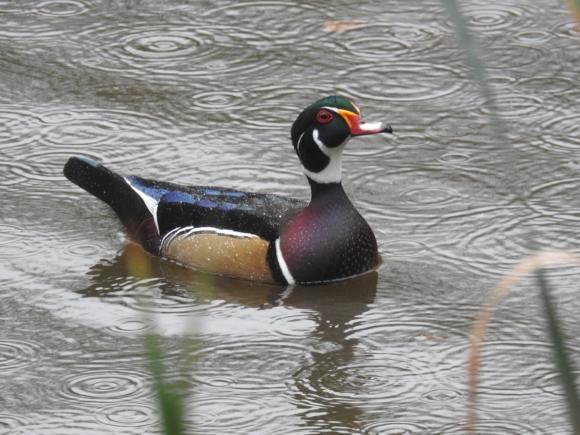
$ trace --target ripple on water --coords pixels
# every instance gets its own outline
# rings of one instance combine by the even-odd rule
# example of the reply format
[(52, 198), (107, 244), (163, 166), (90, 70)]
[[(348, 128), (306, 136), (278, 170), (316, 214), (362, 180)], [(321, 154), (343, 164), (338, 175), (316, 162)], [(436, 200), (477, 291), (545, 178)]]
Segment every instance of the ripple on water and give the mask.
[(513, 35), (513, 39), (521, 43), (536, 44), (544, 43), (548, 41), (554, 37), (554, 34), (545, 30), (539, 29), (535, 30), (525, 30), (517, 32)]
[(5, 152), (7, 148), (18, 147), (26, 147), (39, 141), (40, 137), (40, 130), (42, 126), (42, 122), (34, 115), (32, 110), (26, 108), (14, 106), (8, 107), (0, 107), (0, 145)]
[(381, 255), (388, 258), (409, 257), (416, 257), (424, 255), (426, 251), (426, 246), (422, 242), (410, 240), (390, 240), (386, 242), (379, 242), (379, 251)]
[(42, 349), (41, 345), (35, 342), (31, 341), (11, 339), (6, 339), (0, 338), (0, 377), (12, 374), (14, 372), (30, 365), (36, 362), (40, 357)]
[(16, 226), (17, 225), (0, 224), (0, 259), (8, 260), (21, 259), (34, 256), (43, 257), (49, 253), (53, 245), (54, 239), (62, 237), (62, 235), (48, 233), (45, 231)]
[(459, 391), (451, 389), (441, 388), (437, 388), (424, 393), (419, 396), (420, 400), (427, 403), (436, 404), (441, 404), (458, 401), (464, 399), (463, 394)]
[(558, 25), (554, 27), (554, 33), (558, 36), (567, 38), (571, 38), (576, 42), (580, 37), (580, 30), (577, 23), (573, 20), (569, 19), (569, 17), (565, 15), (562, 16), (565, 17), (564, 23)]
[[(494, 435), (498, 434), (507, 435), (547, 435), (562, 432), (547, 432), (547, 430), (536, 425), (528, 423), (528, 417), (525, 421), (514, 421), (492, 418), (487, 416), (476, 423), (476, 433), (479, 435)], [(436, 433), (440, 433), (448, 435), (465, 434), (465, 422), (459, 422), (447, 425), (440, 428)], [(549, 425), (554, 429), (556, 427)]]
[(108, 248), (104, 245), (96, 242), (87, 243), (86, 241), (80, 242), (75, 241), (70, 244), (64, 248), (63, 252), (71, 256), (76, 258), (80, 257), (93, 258), (97, 256), (101, 252), (102, 252)]
[(429, 433), (429, 428), (425, 426), (415, 423), (403, 421), (399, 421), (395, 422), (377, 422), (362, 426), (362, 433), (370, 435), (405, 435), (424, 434)]
[(117, 319), (114, 324), (106, 326), (104, 330), (114, 334), (125, 335), (136, 335), (143, 334), (148, 332), (152, 332), (155, 328), (154, 324), (149, 323), (141, 317), (137, 316), (131, 317), (125, 317)]
[(101, 70), (118, 72), (130, 76), (141, 77), (145, 71), (170, 78), (174, 81), (179, 78), (204, 77), (213, 78), (216, 74), (221, 75), (254, 74), (268, 67), (265, 55), (261, 61), (255, 59), (256, 47), (267, 38), (249, 28), (237, 28), (230, 26), (184, 25), (180, 23), (165, 23), (154, 25), (150, 22), (133, 23), (132, 28), (120, 27), (109, 29), (100, 25), (86, 30), (83, 34), (87, 44), (95, 45), (93, 50), (98, 56), (82, 60), (84, 66)]
[(350, 59), (355, 56), (370, 60), (390, 58), (426, 51), (435, 50), (441, 39), (440, 33), (437, 29), (427, 26), (397, 22), (371, 22), (364, 24), (360, 24), (344, 33), (339, 40), (344, 47), (342, 54)]
[(258, 390), (250, 395), (238, 396), (234, 393), (224, 394), (214, 394), (208, 395), (197, 390), (188, 404), (191, 410), (186, 413), (187, 426), (199, 433), (221, 433), (225, 430), (230, 431), (235, 427), (235, 433), (275, 433), (280, 426), (279, 419), (285, 418), (285, 414), (290, 414), (296, 410), (289, 411), (284, 403), (278, 404), (269, 396), (261, 397)]
[(306, 367), (294, 374), (294, 387), (300, 392), (291, 400), (297, 405), (312, 404), (317, 406), (321, 403), (330, 402), (334, 404), (346, 404), (362, 409), (373, 409), (386, 404), (401, 397), (408, 397), (414, 394), (415, 390), (421, 385), (413, 367), (417, 364), (412, 358), (394, 354), (383, 355), (353, 362), (319, 372), (317, 367), (311, 366)]
[(136, 427), (157, 426), (160, 420), (158, 411), (156, 407), (149, 405), (134, 403), (124, 403), (122, 404), (115, 404), (106, 406), (95, 411), (96, 417), (99, 422), (108, 426), (121, 427)]
[(578, 192), (580, 188), (580, 178), (567, 178), (544, 183), (532, 189), (527, 199), (527, 205), (533, 210), (545, 216), (551, 217), (555, 217), (560, 220), (567, 220), (576, 223), (580, 220), (580, 204), (575, 201), (578, 197)]
[(462, 207), (461, 202), (464, 196), (456, 189), (444, 186), (435, 186), (436, 181), (424, 179), (418, 187), (407, 188), (399, 192), (395, 187), (400, 180), (401, 185), (408, 186), (409, 175), (405, 172), (399, 173), (386, 173), (383, 169), (372, 172), (368, 172), (352, 181), (357, 200), (371, 204), (381, 204), (397, 202), (397, 208), (402, 214), (409, 210), (416, 211), (420, 210), (424, 213), (435, 215), (440, 215), (440, 208), (447, 208), (456, 204)]
[[(399, 62), (394, 65), (390, 63), (381, 63), (352, 68), (341, 74), (344, 85), (339, 85), (338, 89), (359, 98), (374, 101), (404, 102), (419, 101), (448, 97), (460, 91), (464, 84), (464, 80), (461, 80), (462, 73), (447, 66), (428, 63), (409, 63)], [(389, 92), (384, 91), (389, 88)]]
[[(462, 13), (466, 20), (476, 31), (479, 30), (486, 34), (500, 33), (504, 34), (506, 30), (529, 28), (533, 27), (533, 20), (540, 15), (537, 11), (534, 6), (526, 4), (500, 4), (496, 3), (492, 4), (478, 1), (462, 5)], [(452, 27), (452, 23), (447, 23)]]
[[(511, 209), (507, 207), (485, 206), (446, 215), (436, 224), (440, 231), (452, 236), (433, 243), (428, 246), (439, 259), (450, 261), (460, 268), (467, 268), (472, 272), (488, 275), (502, 275), (518, 263), (526, 255), (530, 254), (529, 237), (529, 228), (533, 227), (535, 218), (519, 207)], [(483, 216), (487, 219), (478, 219), (477, 216)]]
[[(532, 77), (527, 77), (519, 79), (517, 83), (518, 89), (526, 91), (530, 94), (539, 94), (546, 97), (549, 96), (560, 95), (568, 92), (572, 90), (576, 90), (577, 86), (576, 79), (572, 77), (565, 76), (560, 73), (558, 76), (537, 74)], [(541, 89), (541, 93), (537, 91)]]
[(508, 68), (513, 70), (518, 69), (526, 69), (533, 66), (535, 70), (540, 69), (542, 64), (546, 64), (546, 67), (553, 62), (550, 57), (551, 52), (543, 45), (530, 45), (513, 43), (504, 45), (502, 50), (494, 50), (484, 51), (484, 59), (486, 64), (486, 68), (493, 74), (497, 68), (497, 72), (503, 72)]
[(541, 140), (540, 144), (548, 144), (560, 149), (565, 149), (577, 151), (580, 147), (580, 113), (567, 113), (565, 114), (553, 114), (548, 121), (542, 123), (541, 128)]
[(147, 386), (150, 374), (136, 370), (115, 368), (110, 370), (88, 370), (73, 374), (64, 378), (59, 385), (57, 393), (62, 399), (74, 402), (92, 403), (94, 404), (123, 401), (124, 402), (131, 402), (151, 394), (150, 390)]
[[(175, 136), (175, 128), (166, 126), (162, 120), (139, 113), (119, 110), (96, 110), (91, 108), (71, 110), (63, 108), (46, 110), (30, 109), (23, 112), (0, 112), (0, 120), (5, 117), (6, 123), (0, 123), (0, 145), (8, 144), (3, 150), (5, 154), (11, 157), (6, 164), (8, 172), (14, 174), (12, 182), (20, 182), (24, 180), (57, 181), (63, 179), (62, 166), (71, 155), (81, 154), (101, 162), (126, 164), (131, 155), (138, 155), (142, 161), (155, 155), (156, 160), (163, 159), (163, 155), (172, 151), (172, 147), (168, 145), (167, 136)], [(36, 151), (23, 153), (21, 149), (30, 147), (32, 141), (41, 144)]]
[(491, 76), (487, 79), (489, 86), (490, 86), (496, 89), (504, 89), (513, 87), (517, 83), (516, 78), (508, 76), (501, 74), (496, 74)]
[[(42, 132), (42, 140), (47, 144), (64, 147), (77, 146), (89, 146), (110, 144), (114, 141), (122, 141), (128, 146), (136, 143), (141, 146), (147, 143), (165, 138), (170, 128), (161, 118), (147, 115), (143, 113), (130, 111), (105, 109), (81, 108), (74, 111), (67, 109), (60, 111), (52, 110), (38, 114), (46, 124)], [(124, 145), (123, 154), (127, 153)]]
[(445, 187), (423, 187), (421, 188), (415, 188), (404, 191), (399, 195), (399, 198), (402, 203), (423, 207), (422, 206), (431, 208), (434, 205), (445, 205), (462, 199), (461, 193), (454, 189)]
[(247, 99), (244, 92), (222, 91), (207, 91), (204, 92), (193, 94), (187, 98), (197, 110), (208, 111), (215, 111), (219, 112), (224, 111), (239, 110), (243, 109), (248, 105), (246, 101)]
[(43, 145), (38, 151), (24, 154), (15, 148), (7, 151), (14, 156), (7, 164), (7, 170), (14, 175), (14, 181), (30, 180), (49, 181), (63, 181), (62, 167), (71, 155), (81, 154), (100, 162), (125, 164), (131, 155), (138, 155), (141, 162), (155, 156), (156, 160), (163, 159), (163, 154), (171, 152), (172, 147), (168, 145), (167, 137), (175, 129), (166, 129), (161, 121), (140, 114), (125, 112), (87, 110), (86, 112), (78, 112), (77, 116), (70, 116), (66, 111), (61, 117), (54, 110), (49, 116), (51, 123), (39, 126), (41, 136), (39, 140)]
[(89, 10), (89, 6), (83, 2), (78, 0), (51, 0), (47, 1), (42, 1), (36, 4), (33, 10), (35, 14), (52, 17), (68, 17), (85, 13)]
[(225, 343), (219, 346), (205, 348), (194, 353), (196, 361), (196, 367), (192, 377), (200, 385), (213, 390), (225, 388), (238, 391), (285, 391), (287, 380), (300, 368), (301, 364), (309, 354), (308, 349), (304, 346), (280, 342), (273, 343), (269, 342), (257, 343)]
[[(258, 30), (262, 34), (269, 38), (261, 42), (261, 45), (278, 45), (303, 44), (313, 41), (319, 41), (325, 35), (322, 31), (325, 17), (324, 12), (315, 6), (293, 1), (282, 1), (268, 0), (261, 1), (233, 2), (227, 5), (207, 10), (202, 16), (204, 20), (226, 17), (234, 20), (242, 28), (250, 28)], [(291, 21), (283, 17), (292, 17)]]
[[(495, 98), (495, 102), (498, 113), (502, 118), (509, 119), (517, 119), (519, 120), (524, 117), (531, 121), (530, 116), (534, 113), (539, 112), (543, 107), (544, 103), (542, 99), (529, 95), (507, 94), (501, 94)], [(479, 111), (488, 115), (491, 114), (487, 105), (482, 105)]]
[(31, 423), (29, 419), (24, 417), (20, 415), (13, 415), (6, 413), (0, 413), (0, 435), (6, 435), (14, 433), (20, 429), (18, 428), (24, 428), (28, 427)]
[(473, 156), (467, 153), (455, 152), (446, 153), (439, 156), (438, 161), (445, 163), (452, 164), (466, 163), (471, 160)]

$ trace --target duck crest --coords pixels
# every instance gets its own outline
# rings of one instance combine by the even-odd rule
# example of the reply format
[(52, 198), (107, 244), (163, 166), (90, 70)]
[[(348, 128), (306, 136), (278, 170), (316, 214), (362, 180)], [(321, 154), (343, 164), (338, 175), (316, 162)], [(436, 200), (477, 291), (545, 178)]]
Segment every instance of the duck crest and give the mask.
[(124, 177), (87, 158), (71, 157), (64, 168), (64, 175), (71, 181), (109, 205), (119, 217), (131, 239), (142, 246), (150, 254), (174, 260), (189, 267), (234, 278), (280, 284), (312, 284), (349, 278), (375, 269), (380, 261), (375, 236), (367, 223), (349, 200), (341, 184), (342, 152), (350, 137), (393, 132), (387, 124), (363, 121), (359, 108), (343, 97), (331, 96), (319, 100), (302, 111), (292, 126), (291, 135), (293, 144), (311, 188), (312, 197), (310, 203), (277, 195), (249, 192), (214, 186), (188, 186), (130, 176)]

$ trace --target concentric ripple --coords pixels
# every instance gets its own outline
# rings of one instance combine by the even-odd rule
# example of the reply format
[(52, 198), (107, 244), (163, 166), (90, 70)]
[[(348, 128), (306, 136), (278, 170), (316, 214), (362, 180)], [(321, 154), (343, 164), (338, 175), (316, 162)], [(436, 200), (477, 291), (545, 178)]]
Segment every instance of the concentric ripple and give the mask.
[[(442, 181), (423, 180), (417, 187), (408, 188), (408, 173), (403, 171), (399, 173), (388, 173), (382, 169), (375, 172), (369, 171), (353, 181), (357, 201), (362, 201), (370, 205), (376, 204), (381, 205), (396, 201), (397, 207), (392, 209), (389, 213), (404, 213), (408, 210), (419, 211), (426, 214), (441, 214), (435, 210), (457, 208), (463, 209), (461, 201), (464, 196), (459, 190), (444, 185), (438, 186)], [(399, 192), (397, 189), (403, 186), (407, 188)]]
[(386, 257), (417, 257), (425, 254), (426, 248), (422, 242), (410, 240), (390, 240), (387, 242), (379, 243), (379, 252)]
[(415, 52), (423, 52), (433, 50), (440, 43), (441, 37), (440, 32), (433, 28), (412, 24), (385, 22), (372, 22), (367, 24), (361, 24), (350, 30), (343, 35), (344, 53), (341, 54), (349, 59), (355, 56), (370, 60), (390, 58), (398, 56), (408, 55)]
[(506, 45), (505, 50), (491, 52), (484, 52), (484, 59), (486, 63), (486, 68), (493, 72), (504, 72), (507, 64), (511, 70), (519, 69), (522, 70), (530, 67), (534, 65), (536, 66), (545, 62), (549, 57), (549, 52), (545, 45), (540, 44), (536, 45), (519, 44), (515, 44)]
[(94, 242), (88, 243), (84, 241), (82, 242), (77, 242), (75, 241), (68, 245), (63, 251), (73, 257), (81, 257), (94, 258), (98, 253), (103, 251), (106, 247), (102, 244)]
[(550, 120), (542, 123), (542, 133), (541, 138), (543, 142), (558, 148), (576, 150), (580, 149), (580, 113), (566, 113), (568, 114), (552, 116)]
[[(441, 238), (430, 244), (429, 248), (433, 250), (437, 258), (450, 260), (457, 267), (467, 267), (470, 271), (490, 275), (501, 275), (505, 273), (525, 256), (530, 254), (528, 229), (539, 223), (536, 216), (532, 216), (524, 208), (516, 208), (510, 214), (503, 208), (494, 206), (483, 207), (447, 215), (438, 225), (439, 231), (451, 235), (447, 239)], [(484, 213), (488, 219), (476, 221), (474, 215)]]
[(291, 410), (283, 403), (278, 403), (269, 396), (263, 396), (257, 391), (249, 395), (240, 396), (235, 393), (216, 395), (211, 395), (197, 391), (189, 405), (193, 411), (187, 412), (186, 419), (190, 422), (192, 430), (203, 433), (227, 433), (223, 430), (231, 431), (234, 427), (236, 433), (275, 433), (280, 424), (276, 422), (295, 411)]
[[(553, 425), (549, 425), (552, 430), (549, 431), (545, 428), (541, 428), (536, 425), (521, 421), (512, 421), (500, 419), (494, 419), (487, 417), (476, 423), (476, 433), (480, 435), (493, 435), (501, 433), (503, 435), (550, 435), (554, 433), (563, 433), (559, 431), (551, 431), (556, 429)], [(452, 435), (459, 435), (465, 433), (465, 423), (460, 422), (452, 424), (446, 425), (440, 428), (437, 433)]]
[(83, 33), (88, 43), (100, 42), (93, 48), (97, 57), (87, 58), (83, 62), (85, 66), (106, 71), (114, 71), (133, 76), (139, 77), (145, 72), (170, 76), (174, 79), (181, 77), (212, 77), (217, 74), (224, 75), (255, 73), (267, 66), (264, 62), (250, 62), (256, 48), (266, 37), (247, 28), (240, 29), (227, 26), (185, 26), (181, 23), (153, 25), (149, 22), (135, 23), (130, 30), (126, 28), (107, 30), (99, 26), (88, 29)]
[(578, 27), (578, 24), (571, 19), (566, 19), (564, 23), (555, 26), (554, 31), (557, 35), (563, 37), (570, 38), (576, 41), (580, 38), (580, 31)]
[[(534, 112), (538, 112), (542, 107), (544, 103), (540, 98), (524, 95), (518, 95), (516, 94), (508, 95), (503, 94), (496, 98), (496, 106), (500, 115), (506, 119), (520, 119), (523, 117), (529, 118)], [(489, 114), (489, 110), (486, 106), (482, 106), (480, 110), (484, 113)]]
[(208, 91), (206, 92), (198, 93), (191, 96), (189, 99), (196, 108), (205, 111), (212, 111), (223, 112), (241, 109), (246, 106), (244, 103), (244, 92), (232, 92)]
[(578, 198), (578, 192), (580, 188), (580, 178), (575, 177), (573, 178), (562, 179), (547, 182), (533, 188), (527, 200), (527, 205), (532, 209), (547, 217), (554, 217), (560, 220), (564, 220), (576, 223), (580, 221), (580, 203), (574, 201)]
[[(293, 44), (307, 44), (313, 41), (321, 42), (323, 36), (322, 27), (325, 17), (324, 12), (315, 6), (296, 1), (285, 1), (267, 0), (265, 1), (256, 1), (234, 2), (204, 11), (202, 20), (214, 19), (216, 17), (224, 17), (236, 21), (237, 25), (246, 29), (250, 28), (255, 29), (267, 38), (260, 42), (259, 46), (263, 47), (292, 45)], [(289, 17), (293, 19), (279, 19), (283, 17)]]
[(329, 367), (322, 371), (318, 371), (316, 366), (307, 366), (294, 374), (296, 393), (292, 403), (304, 405), (306, 403), (314, 405), (322, 403), (345, 404), (362, 409), (374, 409), (402, 397), (409, 397), (417, 394), (417, 389), (421, 388), (421, 382), (423, 369), (428, 369), (424, 365), (426, 361), (419, 362), (414, 360), (412, 355), (408, 357), (400, 354), (383, 354), (367, 359), (362, 358), (334, 368)]
[(86, 4), (78, 0), (50, 0), (48, 1), (43, 1), (37, 4), (34, 9), (34, 12), (40, 15), (52, 17), (68, 17), (81, 14), (86, 12), (90, 9)]
[(154, 406), (141, 404), (128, 403), (109, 405), (96, 411), (95, 412), (98, 421), (108, 426), (121, 427), (137, 427), (156, 426), (159, 422), (159, 415), (158, 411)]
[(479, 29), (487, 34), (504, 32), (509, 29), (529, 27), (537, 14), (529, 5), (513, 4), (490, 4), (479, 2), (462, 5), (462, 12), (465, 18), (474, 29)]
[(438, 404), (458, 401), (463, 399), (463, 394), (459, 391), (450, 389), (441, 388), (437, 389), (431, 390), (420, 395), (420, 399), (425, 402), (430, 403)]
[(52, 248), (50, 244), (50, 240), (56, 238), (57, 234), (48, 234), (41, 229), (33, 229), (14, 225), (0, 224), (0, 259), (9, 260), (21, 259), (36, 256), (41, 257), (49, 252)]
[(143, 318), (138, 316), (128, 317), (121, 318), (116, 320), (114, 324), (106, 327), (105, 330), (114, 334), (129, 335), (136, 335), (145, 333), (154, 330), (154, 325), (147, 323)]
[(125, 40), (122, 48), (130, 54), (135, 56), (153, 60), (160, 59), (183, 57), (188, 56), (195, 52), (202, 45), (202, 41), (192, 36), (188, 35), (173, 34), (172, 33), (160, 35), (155, 34), (149, 35), (133, 35)]
[[(361, 68), (362, 67), (353, 68), (342, 74), (344, 85), (340, 85), (340, 89), (358, 98), (378, 101), (401, 102), (420, 101), (448, 97), (461, 90), (464, 83), (460, 72), (446, 66), (427, 63), (408, 63), (398, 62), (394, 64), (379, 64)], [(383, 92), (386, 87), (390, 92)]]
[[(170, 152), (172, 148), (167, 142), (167, 137), (175, 134), (175, 128), (166, 126), (162, 119), (148, 116), (141, 113), (119, 110), (101, 110), (77, 108), (73, 110), (66, 108), (59, 109), (53, 108), (46, 110), (33, 108), (16, 112), (0, 111), (0, 128), (0, 145), (7, 144), (3, 148), (4, 154), (9, 157), (4, 164), (4, 171), (13, 176), (9, 177), (11, 183), (19, 183), (29, 180), (54, 182), (63, 180), (62, 166), (71, 155), (79, 154), (81, 149), (83, 155), (101, 162), (106, 161), (110, 163), (121, 162), (125, 165), (129, 155), (139, 155), (142, 162), (154, 154), (157, 159), (162, 159), (164, 153)], [(31, 152), (23, 153), (21, 148), (30, 147), (31, 143), (41, 144)]]
[(13, 415), (1, 412), (0, 415), (0, 435), (6, 435), (14, 433), (20, 428), (28, 427), (32, 422), (28, 419), (19, 415)]
[[(62, 167), (70, 156), (81, 153), (100, 162), (105, 161), (109, 163), (121, 162), (125, 165), (129, 155), (139, 155), (140, 160), (144, 162), (153, 155), (158, 159), (162, 159), (163, 154), (171, 151), (172, 147), (167, 142), (167, 137), (175, 134), (175, 128), (167, 128), (162, 120), (138, 113), (121, 111), (85, 109), (73, 112), (68, 110), (58, 111), (53, 109), (28, 118), (34, 120), (34, 124), (22, 125), (16, 130), (6, 132), (6, 141), (9, 145), (5, 152), (11, 157), (5, 164), (5, 171), (14, 175), (11, 178), (13, 183), (31, 180), (54, 182), (63, 180)], [(21, 148), (27, 146), (32, 141), (43, 144), (27, 154), (21, 153)]]
[(362, 433), (370, 435), (416, 435), (429, 433), (428, 427), (416, 423), (404, 421), (399, 421), (395, 422), (376, 422), (363, 426)]
[(438, 159), (440, 161), (445, 163), (454, 164), (465, 163), (469, 161), (473, 158), (473, 156), (467, 153), (451, 152), (453, 153), (446, 153), (441, 155)]
[(421, 206), (431, 207), (436, 204), (441, 205), (452, 203), (461, 199), (461, 194), (457, 190), (444, 187), (426, 187), (424, 188), (417, 188), (406, 190), (400, 194), (400, 199), (403, 203)]
[(538, 29), (539, 30), (524, 30), (519, 32), (514, 35), (514, 40), (515, 40), (521, 43), (537, 44), (547, 42), (555, 36), (553, 34), (547, 31)]
[[(136, 142), (141, 146), (152, 141), (164, 138), (163, 130), (167, 133), (171, 131), (160, 118), (136, 112), (120, 110), (102, 110), (87, 108), (71, 112), (70, 110), (41, 112), (39, 116), (47, 124), (42, 133), (42, 140), (49, 144), (62, 147), (79, 146), (89, 147), (98, 144), (102, 145), (111, 144), (112, 140), (123, 141), (126, 146)], [(123, 146), (125, 156), (127, 152)]]
[(68, 401), (77, 402), (99, 403), (135, 401), (135, 400), (151, 394), (150, 390), (147, 386), (150, 375), (146, 373), (134, 370), (122, 369), (112, 369), (110, 370), (89, 370), (70, 375), (63, 379), (59, 387), (58, 393), (60, 397)]
[(9, 375), (15, 371), (19, 370), (32, 364), (39, 359), (42, 348), (38, 343), (30, 341), (11, 339), (0, 339), (0, 377)]
[(577, 89), (577, 84), (574, 77), (563, 75), (558, 76), (539, 74), (537, 74), (532, 77), (521, 78), (518, 82), (518, 89), (523, 90), (532, 95), (538, 92), (541, 88), (543, 96), (551, 96), (564, 94)]
[(0, 106), (0, 144), (4, 150), (10, 147), (24, 147), (37, 142), (40, 137), (40, 129), (43, 125), (34, 114), (32, 110), (26, 108), (4, 107)]
[(279, 343), (244, 343), (240, 344), (229, 342), (217, 347), (206, 348), (195, 353), (196, 361), (196, 368), (193, 374), (194, 379), (201, 385), (213, 388), (234, 388), (238, 390), (282, 391), (286, 389), (285, 380), (299, 369), (302, 360), (309, 354), (308, 349), (303, 346)]

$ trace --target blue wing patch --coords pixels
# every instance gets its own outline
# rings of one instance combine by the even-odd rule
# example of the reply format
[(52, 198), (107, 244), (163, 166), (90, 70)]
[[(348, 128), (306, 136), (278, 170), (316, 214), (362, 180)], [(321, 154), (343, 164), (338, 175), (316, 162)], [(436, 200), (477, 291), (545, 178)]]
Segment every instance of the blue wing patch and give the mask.
[(144, 194), (152, 198), (156, 201), (158, 201), (166, 194), (170, 192), (169, 190), (147, 183), (147, 181), (135, 176), (129, 176), (125, 178), (133, 188), (139, 190)]
[(197, 202), (195, 197), (187, 193), (180, 191), (170, 191), (165, 194), (161, 198), (163, 202), (178, 202), (191, 203), (193, 204)]

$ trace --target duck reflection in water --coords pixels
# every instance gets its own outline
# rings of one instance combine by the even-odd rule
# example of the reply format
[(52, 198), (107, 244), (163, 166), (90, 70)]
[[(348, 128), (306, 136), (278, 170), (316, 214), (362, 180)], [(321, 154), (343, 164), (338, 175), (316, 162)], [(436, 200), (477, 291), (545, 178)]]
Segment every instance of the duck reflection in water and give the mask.
[[(300, 365), (285, 382), (289, 389), (285, 395), (297, 409), (303, 410), (301, 417), (305, 425), (325, 429), (340, 427), (349, 428), (359, 427), (362, 412), (359, 408), (336, 400), (336, 395), (348, 395), (349, 391), (329, 391), (321, 379), (332, 375), (333, 388), (351, 388), (348, 382), (341, 382), (341, 377), (347, 378), (348, 374), (343, 368), (353, 364), (358, 340), (352, 336), (352, 321), (367, 311), (376, 298), (378, 276), (377, 272), (371, 272), (353, 279), (312, 287), (290, 286), (286, 287), (224, 278), (195, 271), (170, 261), (149, 256), (139, 246), (128, 244), (114, 260), (102, 261), (92, 267), (88, 273), (91, 281), (90, 285), (77, 292), (85, 297), (93, 297), (103, 299), (118, 299), (122, 304), (132, 297), (137, 298), (144, 288), (151, 287), (157, 294), (156, 298), (171, 299), (174, 305), (183, 304), (192, 305), (192, 298), (197, 299), (201, 305), (215, 300), (260, 310), (287, 307), (296, 309), (315, 324), (303, 339), (309, 344), (305, 347), (309, 355), (300, 359)], [(322, 414), (311, 412), (314, 405)], [(191, 369), (195, 371), (195, 362)]]

